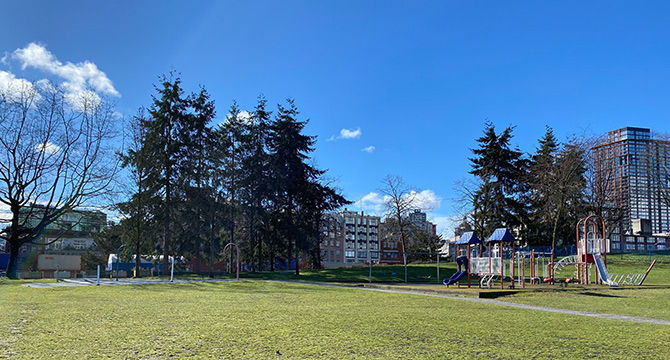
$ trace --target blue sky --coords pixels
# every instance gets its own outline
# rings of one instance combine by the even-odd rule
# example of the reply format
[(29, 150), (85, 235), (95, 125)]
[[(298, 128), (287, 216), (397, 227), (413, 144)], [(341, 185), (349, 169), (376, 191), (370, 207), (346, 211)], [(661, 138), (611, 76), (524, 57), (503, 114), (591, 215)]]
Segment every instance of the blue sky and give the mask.
[[(367, 200), (349, 208), (374, 212), (377, 190), (386, 174), (400, 175), (436, 207), (429, 215), (448, 236), (447, 218), (456, 214), (453, 202), (455, 181), (469, 178), (469, 156), (488, 119), (500, 129), (514, 124), (514, 142), (523, 152), (532, 152), (548, 124), (560, 140), (572, 134), (599, 133), (625, 126), (649, 127), (658, 132), (669, 132), (670, 85), (670, 10), (665, 2), (592, 1), (588, 2), (492, 1), (131, 1), (100, 2), (86, 1), (24, 1), (4, 3), (0, 42), (0, 82), (15, 79), (68, 81), (72, 84), (88, 79), (108, 79), (118, 95), (103, 87), (98, 89), (118, 102), (118, 112), (131, 117), (140, 106), (148, 106), (158, 76), (174, 69), (180, 73), (186, 90), (190, 92), (204, 84), (216, 102), (220, 120), (235, 99), (243, 109), (251, 109), (261, 93), (273, 104), (294, 97), (304, 119), (311, 119), (305, 133), (319, 136), (314, 158), (351, 201)], [(51, 64), (23, 67), (27, 58), (15, 55), (32, 44), (45, 48)], [(81, 75), (86, 61), (98, 69)]]

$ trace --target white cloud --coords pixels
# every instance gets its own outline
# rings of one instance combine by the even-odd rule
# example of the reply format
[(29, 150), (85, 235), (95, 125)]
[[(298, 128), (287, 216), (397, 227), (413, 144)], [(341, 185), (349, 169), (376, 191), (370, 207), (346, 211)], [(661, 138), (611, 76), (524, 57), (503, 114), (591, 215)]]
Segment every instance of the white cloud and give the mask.
[(423, 210), (431, 210), (438, 209), (441, 204), (442, 198), (438, 196), (431, 190), (424, 190), (418, 193), (412, 190), (408, 196), (413, 196), (415, 199), (417, 207)]
[(343, 129), (340, 132), (340, 137), (344, 139), (353, 139), (358, 138), (360, 137), (362, 133), (360, 129), (360, 128), (355, 129), (357, 130)]
[[(237, 113), (237, 118), (244, 124), (251, 124), (253, 119), (254, 114), (245, 110), (242, 110)], [(231, 116), (229, 112), (226, 116), (225, 120), (219, 123), (218, 126), (221, 127), (225, 126), (230, 120)]]
[(4, 223), (11, 221), (12, 216), (11, 212), (11, 208), (7, 205), (3, 203), (0, 203), (0, 222), (0, 226), (2, 226), (1, 224)]
[(457, 222), (453, 217), (435, 214), (430, 214), (429, 212), (428, 217), (428, 221), (432, 222), (432, 223), (436, 224), (438, 234), (442, 234), (444, 239), (447, 240), (448, 238), (453, 236), (453, 231), (456, 226)]
[[(70, 62), (63, 64), (50, 52), (44, 46), (34, 43), (30, 43), (27, 47), (15, 50), (11, 55), (12, 59), (20, 62), (22, 71), (29, 67), (60, 77), (63, 81), (60, 85), (65, 91), (65, 95), (68, 103), (84, 109), (87, 104), (98, 103), (100, 100), (98, 93), (114, 96), (120, 96), (119, 92), (114, 88), (110, 79), (93, 63), (89, 61), (80, 62), (75, 64)], [(4, 59), (6, 63), (6, 57)]]
[(35, 146), (35, 150), (39, 152), (44, 152), (50, 155), (54, 155), (58, 153), (60, 151), (60, 147), (50, 142), (49, 142)]
[[(424, 211), (432, 210), (440, 208), (441, 204), (442, 198), (438, 196), (431, 190), (424, 190), (420, 192), (412, 191), (404, 196), (409, 197), (413, 197), (415, 202), (414, 206)], [(370, 192), (354, 203), (353, 206), (357, 207), (363, 210), (370, 211), (380, 214), (383, 212), (383, 204), (390, 200), (390, 196), (385, 196), (375, 192)]]
[(383, 204), (388, 201), (389, 197), (380, 195), (379, 193), (374, 192), (370, 192), (354, 203), (353, 205), (363, 210), (369, 211), (373, 212), (380, 215), (383, 209)]
[(20, 94), (26, 91), (35, 91), (32, 83), (24, 79), (18, 78), (13, 74), (9, 72), (1, 71), (0, 69), (0, 91), (15, 94)]
[(363, 134), (362, 133), (360, 128), (354, 129), (349, 129), (343, 128), (338, 136), (333, 135), (329, 140), (330, 141), (342, 139), (354, 139), (359, 138)]
[(238, 112), (238, 118), (240, 118), (243, 122), (248, 123), (252, 122), (253, 114), (245, 110), (243, 110)]
[(376, 149), (375, 146), (369, 146), (364, 148), (361, 150), (369, 153), (373, 153), (375, 150)]

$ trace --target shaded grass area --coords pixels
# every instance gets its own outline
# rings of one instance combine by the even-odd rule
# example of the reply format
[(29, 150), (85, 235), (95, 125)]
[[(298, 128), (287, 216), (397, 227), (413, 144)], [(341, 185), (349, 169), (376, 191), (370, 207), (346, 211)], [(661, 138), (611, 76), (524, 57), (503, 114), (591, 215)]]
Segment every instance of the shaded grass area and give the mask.
[(668, 326), (635, 323), (531, 311), (415, 295), (381, 293), (357, 289), (332, 288), (260, 281), (39, 289), (19, 286), (16, 282), (0, 282), (0, 313), (9, 315), (0, 317), (0, 357), (29, 358), (213, 358), (236, 359), (312, 358), (327, 359), (372, 358), (388, 359), (439, 358), (488, 358), (497, 359), (520, 358), (661, 358), (667, 355)]
[[(362, 283), (369, 282), (370, 276), (370, 268), (366, 266), (360, 267), (352, 267), (332, 269), (314, 270), (300, 270), (300, 275), (296, 276), (294, 271), (278, 271), (274, 272), (266, 271), (253, 273), (251, 272), (244, 272), (240, 274), (240, 278), (247, 279), (282, 280), (319, 282), (337, 282), (342, 283), (353, 282)], [(438, 284), (437, 264), (411, 264), (407, 266), (407, 279), (408, 283), (433, 283)], [(403, 265), (377, 265), (372, 267), (372, 282), (395, 283), (404, 282), (405, 276), (405, 270)], [(450, 263), (440, 263), (439, 271), (440, 281), (452, 275), (456, 270), (456, 264), (452, 262)], [(235, 274), (228, 274), (221, 276), (224, 278), (234, 278)], [(186, 275), (186, 277), (199, 277), (195, 275)]]
[[(241, 278), (250, 279), (283, 280), (323, 282), (338, 282), (345, 283), (350, 282), (365, 283), (369, 282), (369, 267), (351, 267), (344, 268), (321, 270), (301, 270), (300, 275), (296, 276), (294, 271), (266, 272), (259, 272), (255, 273), (247, 272), (240, 274)], [(408, 283), (434, 284), (441, 284), (441, 280), (450, 277), (457, 269), (455, 262), (445, 263), (441, 262), (439, 268), (439, 283), (438, 281), (436, 264), (410, 264), (407, 268), (407, 277)], [(649, 261), (620, 260), (617, 255), (609, 255), (608, 260), (608, 272), (613, 273), (644, 273), (650, 265)], [(400, 265), (386, 266), (372, 266), (372, 283), (404, 283), (404, 267)], [(670, 285), (670, 263), (657, 263), (654, 267), (645, 281), (644, 285)], [(573, 265), (565, 267), (558, 278), (571, 277), (576, 269)], [(530, 266), (526, 258), (525, 267), (525, 276), (530, 277)], [(475, 275), (472, 281), (473, 285), (477, 283), (478, 279)], [(595, 268), (591, 269), (591, 278), (594, 278)], [(224, 275), (223, 278), (232, 278), (234, 275)], [(538, 275), (542, 276), (543, 272), (540, 267)], [(515, 276), (519, 274), (515, 268)]]

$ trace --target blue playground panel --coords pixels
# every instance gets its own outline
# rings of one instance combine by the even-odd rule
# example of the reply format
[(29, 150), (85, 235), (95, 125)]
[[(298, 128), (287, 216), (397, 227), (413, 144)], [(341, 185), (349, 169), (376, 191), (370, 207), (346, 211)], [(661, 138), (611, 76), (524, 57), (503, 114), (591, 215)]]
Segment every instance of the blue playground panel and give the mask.
[(0, 269), (7, 269), (9, 258), (9, 253), (2, 253), (4, 254), (0, 254)]

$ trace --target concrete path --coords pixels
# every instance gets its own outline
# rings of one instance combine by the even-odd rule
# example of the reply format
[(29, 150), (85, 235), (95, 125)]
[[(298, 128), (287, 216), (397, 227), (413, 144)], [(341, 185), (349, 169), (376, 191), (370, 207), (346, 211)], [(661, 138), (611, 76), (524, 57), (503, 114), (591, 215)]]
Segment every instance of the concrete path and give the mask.
[[(190, 283), (197, 282), (212, 282), (231, 281), (231, 279), (187, 279), (189, 280), (176, 279), (172, 282), (168, 279), (128, 279), (126, 278), (117, 280), (104, 278), (106, 279), (100, 279), (100, 286), (112, 286), (133, 285), (156, 284)], [(95, 286), (97, 282), (95, 278), (79, 278), (75, 279), (64, 279), (58, 282), (45, 282), (24, 284), (23, 286), (38, 288), (70, 287), (85, 286)]]

